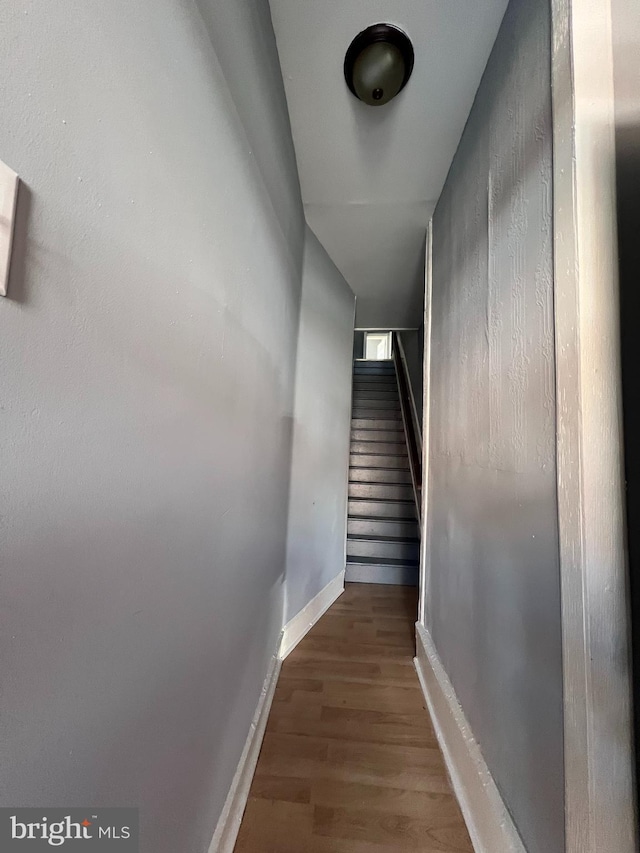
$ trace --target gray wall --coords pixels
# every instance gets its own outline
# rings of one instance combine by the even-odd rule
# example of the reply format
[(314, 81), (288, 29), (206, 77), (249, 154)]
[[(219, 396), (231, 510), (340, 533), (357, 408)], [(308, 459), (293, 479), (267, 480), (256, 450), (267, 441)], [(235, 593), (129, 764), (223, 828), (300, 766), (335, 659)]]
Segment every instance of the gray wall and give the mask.
[(564, 846), (561, 624), (555, 462), (555, 440), (550, 79), (550, 13), (548, 0), (512, 0), (504, 21), (434, 217), (433, 268), (429, 561), (432, 570), (427, 594), (427, 624), (485, 758), (530, 853), (562, 853)]
[(0, 156), (23, 176), (9, 300), (0, 300), (0, 492), (1, 630), (0, 799), (3, 805), (138, 805), (141, 809), (144, 853), (201, 853), (206, 850), (240, 754), (282, 624), (291, 429), (304, 228), (293, 147), (267, 0), (221, 0), (215, 2), (62, 0), (55, 5), (27, 0), (3, 7), (0, 46)]
[(640, 114), (640, 5), (626, 0), (612, 0), (613, 27), (618, 217), (624, 422), (625, 440), (624, 444), (627, 494), (627, 527), (632, 620), (634, 704), (636, 747), (636, 778), (640, 780), (640, 752), (637, 745), (640, 741), (640, 447), (637, 440), (640, 428), (640, 390), (637, 367), (640, 362), (640, 340), (638, 334), (640, 323), (640, 291), (638, 287), (638, 271), (640, 267)]
[(302, 295), (296, 376), (291, 485), (286, 573), (286, 598), (285, 621), (290, 620), (329, 582), (345, 568), (347, 481), (350, 440), (352, 353), (355, 298), (345, 281), (311, 230), (307, 228), (304, 255)]

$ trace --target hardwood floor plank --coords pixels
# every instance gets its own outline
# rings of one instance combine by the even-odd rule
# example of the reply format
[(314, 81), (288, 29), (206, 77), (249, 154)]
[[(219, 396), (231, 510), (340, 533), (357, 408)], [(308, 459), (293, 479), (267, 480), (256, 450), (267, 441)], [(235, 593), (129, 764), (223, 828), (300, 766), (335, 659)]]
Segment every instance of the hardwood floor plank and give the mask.
[(336, 638), (310, 635), (304, 641), (304, 649), (299, 647), (292, 654), (292, 660), (311, 659), (318, 657), (328, 659), (376, 661), (389, 658), (403, 661), (407, 661), (407, 651), (403, 648), (391, 645), (376, 643), (347, 643)]
[(316, 806), (337, 809), (375, 810), (421, 820), (448, 821), (455, 820), (458, 814), (458, 805), (454, 796), (448, 793), (418, 792), (358, 783), (329, 780), (314, 780), (311, 784), (311, 802)]
[(416, 713), (425, 712), (424, 700), (420, 689), (414, 686), (380, 684), (373, 682), (337, 681), (325, 680), (320, 691), (311, 691), (291, 689), (285, 684), (283, 693), (276, 693), (273, 704), (277, 707), (284, 702), (302, 706), (340, 707), (363, 710), (376, 710), (405, 713)]
[(301, 760), (327, 761), (331, 741), (316, 737), (303, 737), (296, 735), (266, 732), (261, 751), (258, 769), (270, 759), (279, 760), (289, 758)]
[[(369, 743), (385, 743), (395, 745), (408, 745), (420, 747), (437, 747), (437, 741), (434, 734), (428, 727), (420, 726), (364, 723), (346, 719), (337, 726), (335, 720), (308, 720), (302, 715), (279, 718), (269, 731), (307, 736), (323, 737), (335, 740), (359, 741)], [(342, 709), (324, 708), (321, 711), (338, 710)]]
[(292, 777), (281, 777), (256, 775), (251, 790), (251, 797), (286, 802), (307, 804), (311, 802), (311, 784), (309, 780)]
[(301, 853), (304, 849), (301, 845), (301, 839), (312, 837), (314, 814), (314, 807), (310, 805), (249, 797), (241, 828), (235, 848), (235, 853)]
[(319, 836), (314, 834), (309, 840), (308, 847), (305, 847), (305, 853), (395, 853), (397, 847), (392, 844), (385, 844), (362, 841), (351, 839), (344, 839)]
[(260, 772), (276, 776), (292, 776), (297, 773), (301, 779), (313, 778), (346, 781), (392, 788), (405, 788), (412, 791), (438, 793), (450, 793), (451, 789), (446, 773), (439, 763), (439, 752), (434, 749), (434, 759), (432, 767), (428, 773), (422, 768), (403, 768), (396, 766), (376, 766), (368, 765), (352, 766), (335, 764), (307, 759), (297, 762), (292, 758), (283, 758), (281, 762), (271, 761), (265, 764)]
[(308, 657), (291, 661), (289, 665), (289, 673), (301, 678), (309, 677), (312, 672), (321, 680), (341, 680), (361, 682), (369, 682), (389, 684), (399, 683), (415, 685), (415, 669), (412, 662), (404, 661), (384, 661), (377, 663), (347, 660), (336, 660)]
[(387, 853), (419, 850), (425, 853), (473, 853), (459, 807), (451, 788), (413, 665), (416, 592), (414, 588), (348, 584), (345, 591), (283, 664), (246, 810), (236, 846), (237, 853)]
[(395, 814), (388, 814), (380, 811), (354, 810), (335, 808), (314, 807), (313, 816), (313, 834), (338, 837), (344, 839), (350, 839), (393, 844), (396, 850), (409, 851), (429, 851), (429, 853), (474, 853), (469, 840), (451, 824), (451, 819), (439, 819), (431, 815), (426, 819), (418, 819)]
[(379, 709), (369, 710), (341, 708), (321, 708), (320, 719), (333, 722), (340, 725), (348, 721), (353, 721), (362, 724), (366, 724), (406, 726), (426, 729), (433, 734), (433, 727), (429, 715), (421, 712), (408, 714), (394, 711), (384, 711)]

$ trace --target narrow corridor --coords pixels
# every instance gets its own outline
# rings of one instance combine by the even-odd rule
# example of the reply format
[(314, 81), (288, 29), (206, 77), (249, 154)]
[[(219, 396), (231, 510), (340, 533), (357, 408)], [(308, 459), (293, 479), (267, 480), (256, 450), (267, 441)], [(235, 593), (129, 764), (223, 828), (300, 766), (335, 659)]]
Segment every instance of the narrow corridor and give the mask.
[(236, 853), (386, 853), (415, 850), (425, 853), (471, 853), (472, 848), (457, 801), (453, 795), (413, 665), (417, 591), (412, 587), (347, 583), (345, 591), (283, 664), (260, 756), (236, 847)]

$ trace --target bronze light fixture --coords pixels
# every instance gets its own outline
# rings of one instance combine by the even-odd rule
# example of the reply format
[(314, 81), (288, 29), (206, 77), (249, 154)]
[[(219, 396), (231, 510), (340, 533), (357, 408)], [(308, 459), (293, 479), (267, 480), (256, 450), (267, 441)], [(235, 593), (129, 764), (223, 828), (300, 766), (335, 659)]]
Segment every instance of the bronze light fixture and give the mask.
[(347, 85), (354, 95), (368, 105), (379, 106), (386, 104), (404, 88), (412, 73), (414, 61), (414, 53), (411, 41), (403, 31), (392, 25), (380, 22), (369, 27), (356, 36), (347, 50), (344, 63), (344, 72)]

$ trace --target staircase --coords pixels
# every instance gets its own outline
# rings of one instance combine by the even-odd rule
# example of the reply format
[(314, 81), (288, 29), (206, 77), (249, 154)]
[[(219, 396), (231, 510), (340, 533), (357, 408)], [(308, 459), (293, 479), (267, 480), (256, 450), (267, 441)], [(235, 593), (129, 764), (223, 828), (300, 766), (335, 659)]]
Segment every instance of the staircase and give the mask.
[(419, 565), (419, 530), (406, 441), (401, 412), (397, 380), (393, 361), (354, 361), (351, 445), (350, 452), (346, 580), (354, 582), (417, 585)]

